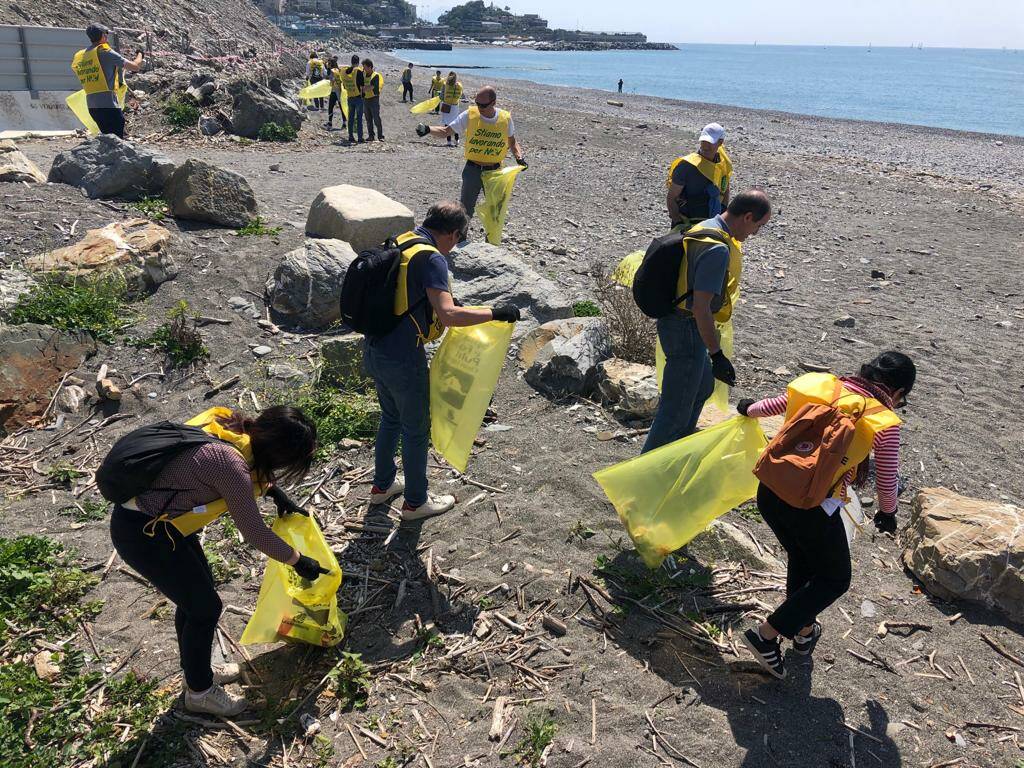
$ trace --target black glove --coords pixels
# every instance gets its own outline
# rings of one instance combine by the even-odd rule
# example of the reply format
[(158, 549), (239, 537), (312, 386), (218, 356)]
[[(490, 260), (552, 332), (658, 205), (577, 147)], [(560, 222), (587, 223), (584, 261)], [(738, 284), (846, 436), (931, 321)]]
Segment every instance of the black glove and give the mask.
[(321, 567), (319, 563), (314, 559), (305, 555), (300, 554), (298, 561), (292, 567), (304, 580), (311, 581), (315, 581), (320, 575), (329, 573), (329, 571)]
[(524, 157), (515, 158), (518, 165), (524, 167), (522, 168), (527, 169), (529, 167)]
[(492, 313), (492, 319), (496, 321), (502, 321), (510, 323), (521, 321), (521, 314), (519, 308), (513, 305), (501, 305), (491, 309)]
[(736, 385), (736, 373), (733, 364), (725, 355), (721, 349), (711, 356), (713, 377), (731, 387)]
[(755, 402), (754, 400), (747, 398), (740, 400), (737, 404), (736, 408), (738, 413), (744, 416), (748, 416), (748, 410)]
[(416, 133), (419, 137), (423, 137), (427, 136), (430, 132), (430, 128), (425, 124), (421, 123), (416, 126)]
[(268, 490), (265, 495), (273, 500), (276, 504), (279, 516), (295, 513), (309, 516), (308, 511), (296, 504), (283, 490), (276, 486), (271, 486)]
[(889, 514), (881, 512), (877, 512), (874, 516), (874, 522), (876, 529), (879, 533), (895, 535), (897, 530), (897, 522), (895, 513)]

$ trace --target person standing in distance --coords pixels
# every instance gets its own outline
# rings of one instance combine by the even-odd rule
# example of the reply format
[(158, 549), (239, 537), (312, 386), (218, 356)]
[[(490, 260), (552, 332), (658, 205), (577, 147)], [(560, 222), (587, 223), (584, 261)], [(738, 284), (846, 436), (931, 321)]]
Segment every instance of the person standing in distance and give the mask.
[[(432, 78), (431, 83), (430, 97), (440, 97), (445, 80), (442, 76), (441, 70), (436, 70), (435, 76)], [(440, 104), (433, 110), (433, 114), (438, 114), (440, 110)]]
[(483, 86), (476, 94), (473, 106), (461, 113), (454, 121), (443, 127), (418, 125), (416, 131), (421, 137), (429, 134), (439, 138), (446, 138), (460, 134), (465, 135), (465, 147), (464, 151), (466, 162), (462, 175), (461, 201), (469, 217), (473, 216), (478, 198), (483, 189), (482, 173), (500, 168), (506, 156), (510, 150), (519, 165), (527, 166), (522, 147), (515, 134), (515, 126), (509, 111), (496, 108), (497, 95), (494, 86)]
[(684, 231), (696, 223), (718, 215), (729, 205), (732, 164), (724, 147), (725, 130), (718, 123), (711, 123), (702, 130), (697, 151), (678, 158), (669, 166), (666, 203), (672, 227)]
[[(456, 305), (451, 293), (446, 256), (465, 238), (470, 220), (461, 204), (447, 201), (432, 205), (421, 225), (397, 237), (396, 241), (402, 252), (393, 313), (403, 318), (394, 330), (382, 337), (367, 336), (364, 351), (365, 370), (374, 381), (381, 409), (381, 419), (375, 446), (375, 470), (370, 497), (371, 505), (384, 504), (404, 492), (405, 500), (400, 512), (402, 519), (408, 521), (444, 514), (454, 506), (456, 500), (451, 495), (434, 496), (428, 494), (427, 465), (430, 430), (430, 400), (428, 366), (424, 345), (441, 337), (446, 327), (467, 327), (491, 321), (517, 322), (521, 319), (519, 309), (511, 304), (490, 308), (469, 308)], [(397, 474), (395, 455), (400, 439), (404, 477)]]
[[(307, 63), (305, 75), (306, 79), (311, 85), (321, 81), (325, 78), (325, 64), (316, 51), (311, 51), (309, 59)], [(317, 98), (313, 100), (313, 109), (320, 111), (324, 109), (324, 102), (323, 98)]]
[(402, 71), (401, 78), (401, 82), (403, 91), (402, 98), (402, 102), (406, 104), (406, 97), (408, 96), (409, 103), (414, 101), (412, 79), (412, 71), (413, 65), (412, 63), (408, 63), (406, 68)]
[(332, 87), (328, 104), (328, 119), (324, 126), (329, 132), (333, 127), (333, 112), (337, 105), (341, 114), (341, 130), (346, 129), (346, 124), (345, 111), (340, 108), (341, 99), (346, 98), (341, 70), (339, 66), (337, 58), (332, 56), (327, 62), (328, 74)]
[(102, 134), (112, 134), (124, 139), (125, 123), (123, 110), (115, 93), (124, 82), (124, 71), (138, 72), (143, 66), (143, 54), (139, 50), (134, 60), (128, 60), (108, 45), (109, 30), (101, 24), (93, 23), (88, 26), (86, 33), (91, 44), (88, 48), (78, 51), (73, 57), (71, 68), (79, 79), (85, 92), (88, 111)]
[(383, 75), (379, 72), (375, 72), (373, 62), (368, 58), (363, 60), (363, 88), (364, 112), (367, 126), (368, 140), (373, 141), (376, 137), (381, 143), (385, 140), (381, 121), (380, 108), (380, 96), (383, 90)]
[(624, 81), (620, 78), (618, 81), (618, 93), (622, 94), (623, 90)]
[[(721, 348), (715, 320), (723, 322), (730, 316), (742, 266), (742, 243), (759, 232), (771, 217), (771, 204), (764, 191), (753, 189), (736, 196), (723, 214), (704, 221), (692, 230), (693, 238), (684, 240), (685, 255), (682, 261), (676, 296), (687, 296), (672, 313), (657, 320), (658, 337), (666, 358), (660, 403), (642, 452), (647, 452), (692, 434), (704, 405), (713, 392), (715, 378), (734, 387), (736, 375), (734, 367)], [(700, 236), (700, 230), (712, 230), (729, 244), (724, 244), (718, 239)]]
[[(451, 71), (443, 82), (439, 93), (441, 100), (439, 106), (443, 126), (449, 126), (457, 119), (460, 113), (458, 106), (461, 101), (463, 93), (463, 85), (458, 81), (456, 72)], [(460, 139), (459, 132), (454, 132), (454, 145), (458, 147)], [(452, 134), (447, 137), (447, 145), (452, 147)]]
[(363, 98), (364, 77), (363, 70), (359, 67), (360, 59), (357, 54), (353, 54), (349, 66), (340, 71), (340, 77), (347, 101), (348, 111), (348, 139), (351, 144), (355, 141), (354, 128), (358, 130), (358, 142), (363, 143), (363, 110), (364, 105)]

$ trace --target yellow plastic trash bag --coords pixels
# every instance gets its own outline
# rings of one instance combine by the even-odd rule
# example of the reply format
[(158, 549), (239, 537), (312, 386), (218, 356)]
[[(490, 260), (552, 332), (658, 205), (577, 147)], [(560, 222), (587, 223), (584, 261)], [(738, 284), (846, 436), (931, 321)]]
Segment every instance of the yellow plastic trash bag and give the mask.
[(329, 96), (332, 89), (332, 85), (330, 80), (323, 80), (311, 85), (307, 85), (299, 91), (298, 96), (299, 100), (307, 101), (319, 98), (325, 98)]
[(430, 112), (437, 108), (440, 103), (440, 98), (436, 96), (416, 104), (410, 108), (410, 112), (414, 114), (422, 114)]
[(301, 553), (313, 558), (330, 571), (313, 582), (305, 581), (288, 565), (272, 560), (267, 563), (255, 610), (241, 637), (242, 645), (283, 641), (300, 641), (319, 646), (334, 646), (342, 640), (348, 618), (338, 607), (336, 594), (341, 584), (342, 572), (336, 558), (326, 542), (315, 520), (303, 514), (290, 514), (277, 518), (272, 527), (274, 532)]
[(502, 238), (502, 232), (507, 215), (509, 203), (516, 178), (520, 172), (524, 170), (523, 166), (515, 165), (481, 173), (484, 195), (484, 200), (476, 207), (485, 230), (487, 242), (493, 245), (500, 245)]
[(430, 365), (430, 407), (432, 440), (436, 451), (460, 472), (465, 472), (474, 440), (482, 423), (494, 391), (511, 342), (513, 323), (491, 321), (483, 324), (467, 327), (453, 327), (448, 330)]
[(627, 287), (632, 287), (636, 273), (642, 262), (646, 251), (640, 250), (629, 254), (623, 258), (611, 275), (611, 279), (620, 284)]
[[(92, 118), (88, 111), (87, 100), (87, 96), (84, 89), (76, 92), (65, 98), (65, 101), (68, 107), (85, 128), (90, 135), (98, 135), (100, 131), (98, 126)], [(127, 91), (127, 85), (122, 85), (115, 92), (119, 104), (123, 109)]]
[(657, 568), (666, 556), (689, 542), (718, 517), (756, 495), (757, 481), (751, 471), (767, 442), (756, 419), (738, 416), (630, 460), (596, 472), (594, 476), (617, 511), (644, 562), (651, 568)]

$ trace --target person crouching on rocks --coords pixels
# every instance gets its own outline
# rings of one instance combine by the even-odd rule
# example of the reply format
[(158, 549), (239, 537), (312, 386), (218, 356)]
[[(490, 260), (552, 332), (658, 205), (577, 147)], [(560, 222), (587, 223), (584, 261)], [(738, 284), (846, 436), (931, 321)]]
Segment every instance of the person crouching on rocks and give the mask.
[(760, 626), (746, 630), (741, 638), (760, 665), (779, 679), (786, 675), (781, 652), (781, 636), (792, 640), (796, 654), (810, 656), (823, 632), (817, 616), (849, 590), (852, 575), (849, 543), (843, 519), (847, 488), (867, 479), (869, 454), (873, 454), (879, 510), (873, 520), (879, 533), (895, 534), (899, 485), (898, 474), (901, 419), (893, 411), (904, 406), (916, 380), (916, 366), (907, 355), (889, 350), (861, 367), (857, 376), (839, 378), (826, 373), (809, 373), (791, 382), (786, 394), (755, 402), (746, 398), (736, 405), (740, 414), (755, 418), (786, 414), (786, 424), (769, 444), (754, 470), (760, 481), (756, 506), (788, 555), (786, 599)]
[[(211, 665), (212, 641), (223, 608), (211, 569), (196, 532), (227, 511), (246, 542), (272, 559), (292, 566), (302, 579), (312, 581), (325, 571), (316, 560), (298, 552), (266, 526), (255, 499), (265, 493), (277, 503), (279, 514), (304, 513), (276, 484), (301, 479), (309, 470), (316, 447), (316, 427), (300, 410), (283, 405), (266, 409), (254, 419), (222, 407), (209, 410), (190, 422), (191, 427), (164, 421), (129, 433), (114, 445), (97, 474), (97, 484), (108, 498), (123, 498), (137, 486), (140, 461), (147, 457), (155, 480), (132, 498), (114, 506), (110, 523), (112, 544), (124, 562), (148, 580), (176, 606), (175, 627), (185, 684), (183, 702), (185, 710), (225, 717), (238, 716), (247, 706), (246, 698), (229, 693), (223, 686), (238, 679), (237, 664), (214, 670)], [(110, 493), (106, 478), (122, 491), (120, 496)], [(154, 465), (152, 457), (159, 454), (163, 463)]]

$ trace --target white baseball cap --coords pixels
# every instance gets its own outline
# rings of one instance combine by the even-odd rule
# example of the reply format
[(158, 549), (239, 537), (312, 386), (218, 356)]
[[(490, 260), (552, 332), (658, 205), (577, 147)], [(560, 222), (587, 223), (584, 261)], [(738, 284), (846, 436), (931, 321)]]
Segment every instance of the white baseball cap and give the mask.
[(701, 142), (706, 141), (716, 145), (719, 141), (724, 140), (725, 132), (724, 128), (719, 123), (712, 123), (705, 126), (702, 131), (699, 140)]

